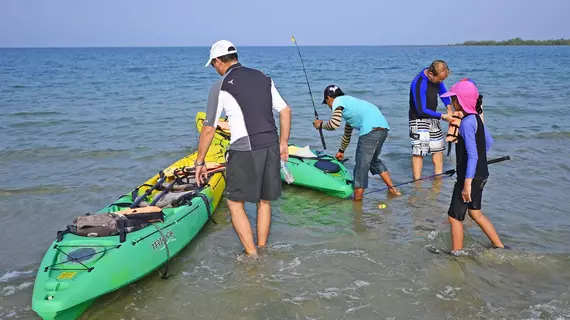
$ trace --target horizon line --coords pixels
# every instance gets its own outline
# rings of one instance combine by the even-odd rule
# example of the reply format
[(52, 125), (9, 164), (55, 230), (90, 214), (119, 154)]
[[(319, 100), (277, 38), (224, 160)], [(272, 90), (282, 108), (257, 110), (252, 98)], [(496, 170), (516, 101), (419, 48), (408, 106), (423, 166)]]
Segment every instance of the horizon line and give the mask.
[[(102, 48), (210, 48), (212, 45), (115, 45), (102, 45), (68, 46), (8, 46), (0, 45), (0, 49), (59, 49)], [(300, 47), (400, 47), (423, 46), (456, 46), (462, 44), (346, 44), (324, 45), (297, 45)], [(291, 47), (287, 45), (240, 45), (239, 48), (270, 47)]]
[[(450, 46), (482, 46), (481, 42), (495, 42), (494, 46), (528, 46), (528, 44), (513, 45), (513, 44), (506, 45), (500, 44), (509, 41), (519, 39), (524, 42), (533, 41), (538, 41), (543, 42), (563, 40), (567, 41), (570, 40), (565, 38), (541, 40), (531, 40), (519, 38), (513, 38), (506, 40), (469, 40), (457, 43), (435, 44), (309, 44), (297, 45), (300, 47), (427, 47)], [(94, 44), (84, 45), (6, 45), (0, 44), (0, 49), (77, 49), (81, 48), (85, 49), (92, 48), (207, 48), (212, 46), (210, 45), (186, 45), (182, 44), (160, 45), (131, 45), (127, 44), (123, 45), (98, 45)], [(289, 47), (289, 45), (280, 44), (278, 45), (254, 45), (250, 44), (237, 46), (246, 48), (249, 47)], [(550, 44), (533, 44), (533, 46), (557, 46)]]
[[(111, 45), (96, 45), (74, 46), (6, 46), (0, 45), (0, 49), (117, 49), (140, 48), (210, 48), (210, 45), (130, 45), (119, 45), (115, 46)], [(392, 44), (388, 45), (382, 44), (348, 44), (326, 45), (297, 45), (300, 47), (490, 47), (502, 47), (531, 46), (527, 44), (513, 45), (500, 44), (490, 45), (455, 43), (456, 44)], [(288, 48), (292, 46), (280, 45), (241, 45), (240, 48), (262, 48), (266, 47), (279, 48)], [(559, 45), (539, 44), (531, 45), (537, 47), (548, 46), (546, 47), (559, 46), (569, 46), (561, 44)]]

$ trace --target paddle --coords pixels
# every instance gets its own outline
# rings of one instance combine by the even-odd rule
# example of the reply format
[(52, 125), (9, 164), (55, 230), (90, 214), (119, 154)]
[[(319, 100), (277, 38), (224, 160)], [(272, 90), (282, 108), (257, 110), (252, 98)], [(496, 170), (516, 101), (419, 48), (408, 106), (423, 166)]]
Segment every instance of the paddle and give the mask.
[[(138, 214), (149, 213), (153, 213), (160, 212), (163, 208), (156, 206), (158, 202), (164, 195), (172, 190), (173, 186), (183, 178), (187, 177), (194, 172), (190, 170), (186, 171), (186, 172), (176, 175), (174, 181), (167, 185), (147, 206), (139, 208), (132, 207), (132, 206), (126, 209), (114, 212), (114, 213), (122, 215), (128, 215), (138, 213)], [(224, 167), (213, 169), (208, 171), (206, 175), (210, 176), (217, 172), (226, 171), (225, 165)], [(195, 194), (208, 186), (208, 184), (204, 184), (197, 189), (192, 193)]]
[[(167, 177), (169, 177), (186, 174), (187, 175), (190, 173), (195, 173), (195, 167), (193, 166), (181, 166), (183, 167), (173, 168), (169, 168), (165, 169), (165, 173)], [(206, 162), (205, 165), (208, 170), (211, 170), (220, 168), (225, 167), (225, 163), (213, 162)]]
[[(180, 172), (174, 171), (176, 178), (163, 190), (153, 199), (149, 206), (153, 206), (167, 193), (171, 190), (173, 186), (183, 178), (188, 176), (193, 173), (195, 173), (195, 167), (187, 168), (190, 170), (181, 170)], [(221, 166), (207, 171), (207, 175), (209, 176), (215, 173), (225, 171), (227, 167)], [(204, 184), (201, 189), (205, 188), (208, 184)]]
[[(417, 179), (394, 185), (396, 187), (415, 182), (429, 179), (434, 178), (440, 176), (447, 175), (452, 176), (456, 171), (456, 169), (450, 169), (440, 174), (436, 174)], [(332, 205), (337, 204), (345, 200), (346, 199), (342, 199), (319, 207), (317, 208), (306, 211), (302, 214), (304, 214), (324, 208)], [(498, 158), (492, 159), (487, 161), (487, 164), (492, 164), (500, 162), (507, 160), (510, 160), (510, 156), (505, 156)], [(375, 192), (377, 192), (389, 189), (389, 187), (384, 187), (386, 188), (382, 188), (370, 191), (364, 194), (369, 194)]]
[(130, 208), (134, 208), (136, 207), (149, 195), (160, 185), (165, 181), (167, 177), (162, 170), (159, 173), (159, 177), (160, 177), (156, 183), (150, 188), (146, 190), (144, 194), (140, 197), (134, 200), (134, 202), (128, 207)]
[[(309, 93), (311, 97), (312, 105), (313, 103), (315, 119), (319, 119), (317, 111), (312, 94), (307, 74), (304, 65), (300, 51), (295, 39), (292, 35), (291, 39), (295, 44), (301, 60), (302, 66), (306, 79), (307, 84), (309, 89)], [(319, 128), (319, 131), (322, 144), (324, 149), (326, 150), (326, 144), (324, 138), (323, 133), (321, 128)]]
[[(180, 168), (172, 169), (166, 169), (167, 173), (166, 175), (162, 169), (159, 173), (159, 177), (160, 177), (154, 185), (146, 190), (144, 194), (137, 198), (135, 200), (129, 207), (131, 209), (137, 208), (143, 200), (151, 194), (154, 190), (165, 182), (168, 177), (175, 176), (175, 180), (167, 186), (167, 188), (160, 193), (155, 200), (159, 199), (172, 188), (180, 175), (184, 175), (179, 178), (195, 173), (195, 167), (185, 167)], [(217, 166), (209, 169), (207, 174), (211, 174), (225, 170), (225, 165), (220, 165), (216, 162)], [(153, 200), (154, 204), (156, 202)], [(152, 206), (153, 204), (148, 205)]]

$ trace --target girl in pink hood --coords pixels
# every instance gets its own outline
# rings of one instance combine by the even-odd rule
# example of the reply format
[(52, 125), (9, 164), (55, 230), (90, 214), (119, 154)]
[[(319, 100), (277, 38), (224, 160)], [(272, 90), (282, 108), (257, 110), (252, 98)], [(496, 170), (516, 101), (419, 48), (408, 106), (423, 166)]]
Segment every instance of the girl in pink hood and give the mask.
[[(451, 151), (451, 143), (457, 143), (458, 131), (459, 127), (463, 113), (460, 111), (454, 111), (453, 114), (453, 119), (449, 123), (448, 131), (447, 133), (446, 140), (448, 143), (448, 156)], [(484, 124), (484, 116), (482, 107), (481, 103), (480, 110), (480, 116)], [(472, 80), (468, 78), (464, 78), (459, 81), (469, 81), (475, 84)]]
[(454, 188), (451, 202), (448, 212), (448, 220), (450, 224), (452, 239), (452, 254), (457, 255), (463, 247), (464, 232), (462, 223), (467, 212), (472, 219), (477, 223), (492, 243), (495, 248), (505, 248), (491, 222), (483, 213), (481, 208), (483, 189), (487, 181), (489, 174), (487, 166), (487, 152), (493, 143), (493, 139), (485, 127), (482, 120), (482, 98), (473, 82), (469, 80), (456, 82), (447, 93), (440, 97), (451, 97), (452, 104), (460, 119), (456, 147), (456, 157), (457, 165), (456, 169), (457, 179)]

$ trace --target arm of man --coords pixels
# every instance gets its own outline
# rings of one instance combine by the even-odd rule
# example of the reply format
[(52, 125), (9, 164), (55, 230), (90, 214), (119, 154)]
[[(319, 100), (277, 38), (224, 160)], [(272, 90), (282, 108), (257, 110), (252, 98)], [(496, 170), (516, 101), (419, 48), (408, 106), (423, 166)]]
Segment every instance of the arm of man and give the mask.
[(440, 98), (445, 105), (446, 105), (448, 115), (449, 114), (453, 112), (452, 107), (451, 99), (452, 98), (448, 97), (441, 98), (441, 95), (447, 93), (446, 87), (445, 86), (443, 82), (441, 82), (439, 86), (439, 92)]
[(288, 105), (287, 107), (283, 109), (279, 112), (280, 128), (280, 148), (281, 156), (284, 161), (288, 160), (288, 141), (290, 136), (291, 120), (291, 109)]
[(326, 130), (331, 131), (338, 129), (340, 126), (344, 107), (340, 106), (335, 109), (331, 118), (327, 123), (322, 124), (322, 128)]
[(345, 151), (348, 147), (350, 143), (351, 137), (353, 130), (353, 129), (348, 123), (344, 125), (346, 126), (345, 127), (343, 136), (341, 140), (341, 145), (339, 149), (339, 152), (344, 153)]
[(427, 108), (427, 80), (422, 77), (417, 77), (411, 84), (412, 95), (414, 100), (414, 104), (417, 112), (420, 117), (425, 118), (434, 118), (438, 119), (442, 118), (442, 114)]
[(200, 163), (203, 162), (207, 153), (214, 136), (218, 123), (220, 117), (223, 110), (223, 103), (220, 97), (221, 80), (215, 83), (210, 90), (208, 97), (206, 116), (200, 136), (199, 140), (198, 151), (196, 162)]
[(288, 141), (290, 136), (291, 120), (292, 114), (290, 106), (287, 103), (282, 97), (279, 92), (276, 88), (274, 84), (273, 80), (271, 80), (272, 106), (273, 109), (279, 112), (280, 132), (280, 148), (281, 158), (286, 161), (288, 158)]

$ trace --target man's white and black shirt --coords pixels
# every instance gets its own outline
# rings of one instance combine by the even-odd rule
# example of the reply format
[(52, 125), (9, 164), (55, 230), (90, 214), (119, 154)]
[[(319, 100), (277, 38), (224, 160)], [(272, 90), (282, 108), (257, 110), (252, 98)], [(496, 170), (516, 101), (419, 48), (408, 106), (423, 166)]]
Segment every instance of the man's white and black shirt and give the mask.
[(206, 119), (203, 125), (216, 127), (223, 111), (225, 111), (230, 126), (231, 138), (229, 150), (246, 151), (259, 149), (279, 143), (278, 135), (274, 117), (273, 110), (280, 112), (288, 105), (276, 88), (272, 79), (260, 71), (252, 68), (244, 67), (239, 62), (229, 68), (224, 76), (214, 83), (209, 93)]

